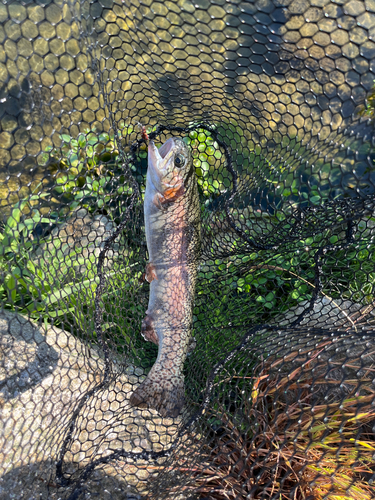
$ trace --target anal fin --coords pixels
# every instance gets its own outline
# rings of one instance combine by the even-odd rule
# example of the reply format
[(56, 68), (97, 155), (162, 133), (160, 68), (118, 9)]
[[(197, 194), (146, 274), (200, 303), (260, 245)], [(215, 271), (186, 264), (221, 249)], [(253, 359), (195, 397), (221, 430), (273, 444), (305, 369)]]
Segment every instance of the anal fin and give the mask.
[(155, 279), (157, 280), (157, 276), (155, 266), (150, 262), (146, 265), (146, 269), (145, 276), (146, 280), (150, 283)]
[(154, 328), (152, 315), (146, 314), (145, 318), (143, 320), (141, 328), (141, 333), (145, 340), (155, 343), (157, 345), (159, 344), (159, 340)]

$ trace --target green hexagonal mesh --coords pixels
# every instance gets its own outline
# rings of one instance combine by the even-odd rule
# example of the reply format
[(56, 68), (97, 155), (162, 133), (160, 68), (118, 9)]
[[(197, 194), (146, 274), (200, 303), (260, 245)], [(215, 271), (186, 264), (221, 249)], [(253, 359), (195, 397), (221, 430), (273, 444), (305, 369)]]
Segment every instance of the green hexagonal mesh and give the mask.
[[(375, 112), (375, 0), (3, 0), (0, 4), (0, 472), (0, 499), (176, 499), (369, 500), (375, 497), (375, 215), (374, 120)], [(173, 171), (167, 183), (157, 165), (170, 158)], [(172, 138), (159, 154), (154, 150)]]

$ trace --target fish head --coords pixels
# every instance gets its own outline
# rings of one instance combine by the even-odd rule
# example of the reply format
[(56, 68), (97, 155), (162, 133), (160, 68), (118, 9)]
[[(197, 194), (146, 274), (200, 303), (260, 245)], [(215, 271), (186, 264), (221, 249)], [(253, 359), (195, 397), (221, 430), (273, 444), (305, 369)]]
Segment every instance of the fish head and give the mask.
[(157, 191), (163, 195), (167, 199), (175, 199), (182, 195), (184, 190), (184, 184), (188, 177), (192, 166), (190, 150), (181, 138), (170, 138), (158, 149), (152, 140), (148, 147), (148, 171), (152, 182)]

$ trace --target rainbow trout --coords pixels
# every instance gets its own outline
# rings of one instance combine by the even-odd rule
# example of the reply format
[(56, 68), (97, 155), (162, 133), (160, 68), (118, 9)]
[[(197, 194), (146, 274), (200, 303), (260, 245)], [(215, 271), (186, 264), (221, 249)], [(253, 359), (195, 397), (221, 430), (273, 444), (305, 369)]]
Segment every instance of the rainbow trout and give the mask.
[(179, 415), (184, 403), (184, 383), (183, 368), (186, 357), (192, 329), (192, 316), (197, 270), (200, 253), (201, 228), (199, 199), (195, 171), (189, 149), (180, 138), (170, 138), (158, 149), (151, 140), (148, 149), (148, 166), (144, 204), (144, 213), (149, 262), (146, 267), (145, 277), (150, 283), (150, 292), (148, 308), (142, 324), (142, 333), (145, 339), (158, 344), (158, 357), (146, 378), (131, 396), (130, 402), (133, 406), (155, 408), (163, 417), (175, 417)]

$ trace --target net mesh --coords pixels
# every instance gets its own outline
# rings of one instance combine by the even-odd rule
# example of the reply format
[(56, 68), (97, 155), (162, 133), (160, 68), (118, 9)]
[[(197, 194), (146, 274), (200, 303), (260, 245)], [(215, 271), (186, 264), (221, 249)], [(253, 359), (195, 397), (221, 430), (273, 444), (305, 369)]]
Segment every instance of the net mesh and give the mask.
[[(4, 0), (0, 5), (0, 331), (1, 432), (0, 437), (0, 497), (6, 499), (142, 499), (374, 499), (375, 474), (374, 205), (375, 178), (373, 133), (375, 60), (375, 4), (373, 0), (145, 1)], [(130, 397), (147, 376), (157, 357), (158, 347), (141, 336), (151, 287), (144, 278), (148, 256), (145, 233), (144, 208), (149, 143), (164, 144), (170, 137), (181, 137), (190, 150), (199, 194), (201, 246), (192, 314), (192, 335), (183, 369), (185, 404), (177, 416), (161, 415), (157, 410), (130, 405)]]

